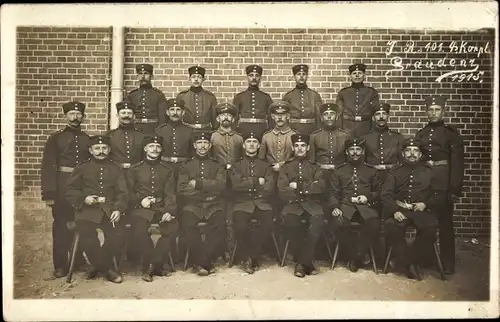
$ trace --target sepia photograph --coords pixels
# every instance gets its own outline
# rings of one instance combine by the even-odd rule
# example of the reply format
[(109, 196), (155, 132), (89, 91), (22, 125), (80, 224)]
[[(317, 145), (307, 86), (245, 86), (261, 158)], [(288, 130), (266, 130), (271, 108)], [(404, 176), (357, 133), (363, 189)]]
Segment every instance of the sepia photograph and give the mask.
[(98, 320), (189, 320), (397, 318), (493, 318), (499, 316), (498, 262), (498, 4), (493, 1), (326, 2), (15, 5), (2, 5), (2, 238), (4, 321)]

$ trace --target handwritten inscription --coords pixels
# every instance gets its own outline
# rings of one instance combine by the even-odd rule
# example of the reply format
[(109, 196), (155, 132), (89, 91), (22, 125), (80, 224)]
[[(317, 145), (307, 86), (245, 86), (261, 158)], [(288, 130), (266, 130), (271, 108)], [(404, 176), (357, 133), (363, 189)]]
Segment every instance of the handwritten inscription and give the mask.
[[(440, 82), (446, 78), (450, 78), (453, 82), (476, 81), (482, 83), (482, 77), (485, 72), (479, 70), (480, 67), (477, 61), (482, 55), (491, 53), (489, 42), (481, 46), (464, 41), (451, 41), (448, 45), (441, 42), (429, 42), (422, 46), (417, 46), (414, 40), (410, 40), (405, 43), (402, 50), (406, 57), (404, 58), (397, 55), (395, 50), (398, 45), (398, 41), (389, 41), (387, 44), (388, 47), (385, 52), (387, 57), (391, 56), (390, 63), (393, 68), (387, 71), (385, 74), (387, 80), (394, 72), (399, 72), (405, 70), (443, 70), (444, 73), (435, 79), (436, 82)], [(440, 58), (420, 58), (425, 53), (442, 54)], [(455, 58), (460, 55), (467, 56), (467, 58)]]

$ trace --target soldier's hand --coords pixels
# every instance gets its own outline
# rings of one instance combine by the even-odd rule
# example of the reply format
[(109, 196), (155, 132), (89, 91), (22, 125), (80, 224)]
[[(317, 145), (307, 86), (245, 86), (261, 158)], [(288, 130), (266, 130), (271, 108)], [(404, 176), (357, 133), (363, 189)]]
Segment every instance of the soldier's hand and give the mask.
[(265, 178), (260, 177), (259, 180), (259, 185), (264, 185), (265, 183)]
[(169, 213), (165, 213), (165, 215), (164, 213), (160, 221), (161, 222), (169, 222), (175, 218)]
[(451, 201), (454, 203), (458, 202), (459, 198), (457, 195), (453, 194), (451, 196)]
[(45, 203), (47, 206), (51, 207), (55, 204), (54, 200), (46, 200)]
[(150, 197), (145, 197), (141, 202), (141, 206), (144, 208), (150, 208), (151, 206), (151, 201)]
[(327, 164), (321, 164), (320, 167), (322, 169), (328, 170), (332, 170), (335, 169), (335, 165)]
[(335, 217), (342, 216), (342, 211), (338, 208), (334, 208), (332, 211), (332, 215)]
[(89, 205), (93, 205), (97, 203), (97, 196), (95, 195), (89, 195), (91, 196), (87, 196), (84, 201), (85, 203), (85, 204)]
[(362, 195), (361, 195), (357, 197), (358, 199), (358, 203), (363, 204), (369, 203), (368, 202), (368, 200), (366, 196)]
[(119, 221), (121, 216), (121, 215), (120, 211), (116, 210), (114, 211), (113, 211), (110, 217), (110, 221), (113, 223), (115, 223)]
[(351, 201), (353, 204), (357, 204), (359, 200), (357, 197), (351, 197)]
[(278, 163), (274, 163), (272, 166), (273, 171), (279, 171), (280, 169), (280, 164)]
[(394, 218), (397, 222), (401, 222), (407, 218), (399, 211), (393, 214)]
[(297, 183), (295, 182), (290, 182), (289, 185), (289, 187), (293, 189), (297, 189)]
[(421, 202), (417, 202), (419, 203), (414, 203), (413, 206), (413, 210), (416, 211), (422, 212), (423, 211), (427, 208), (426, 207), (425, 203)]
[(227, 170), (231, 169), (231, 164), (227, 164), (226, 167)]
[(196, 180), (190, 180), (188, 184), (191, 188), (195, 188), (196, 184)]

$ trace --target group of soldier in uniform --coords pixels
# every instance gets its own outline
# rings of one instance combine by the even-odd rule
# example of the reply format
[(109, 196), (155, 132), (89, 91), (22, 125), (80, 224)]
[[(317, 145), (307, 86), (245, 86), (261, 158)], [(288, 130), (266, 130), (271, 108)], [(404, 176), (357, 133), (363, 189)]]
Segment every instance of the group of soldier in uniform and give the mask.
[[(453, 274), (455, 267), (453, 204), (461, 194), (464, 168), (463, 142), (458, 130), (443, 122), (445, 98), (431, 95), (425, 101), (429, 123), (409, 139), (388, 127), (390, 104), (379, 102), (378, 91), (364, 84), (366, 65), (356, 63), (348, 68), (352, 84), (339, 92), (335, 103), (324, 103), (319, 94), (307, 85), (309, 66), (301, 64), (291, 68), (297, 85), (277, 102), (259, 88), (263, 68), (257, 65), (247, 66), (248, 89), (237, 94), (232, 103), (218, 103), (215, 95), (202, 87), (206, 70), (198, 65), (188, 68), (190, 88), (169, 99), (157, 88), (152, 87), (153, 65), (139, 64), (136, 68), (140, 85), (116, 105), (119, 126), (104, 135), (89, 136), (80, 128), (86, 112), (84, 103), (72, 101), (63, 105), (67, 126), (49, 137), (44, 150), (42, 168), (42, 199), (53, 208), (53, 261), (55, 278), (68, 275), (68, 254), (75, 230), (80, 234), (80, 249), (75, 260), (77, 266), (84, 263), (83, 251), (91, 265), (86, 277), (94, 278), (101, 274), (117, 284), (124, 278), (113, 266), (113, 258), (120, 258), (128, 238), (128, 255), (141, 263), (143, 280), (152, 281), (154, 276), (168, 276), (174, 270), (167, 258), (174, 251), (172, 246), (181, 236), (196, 273), (202, 276), (214, 273), (213, 260), (236, 243), (242, 269), (250, 275), (260, 268), (259, 258), (277, 224), (283, 227), (295, 260), (294, 276), (316, 275), (319, 271), (313, 264), (315, 247), (324, 230), (331, 232), (346, 249), (348, 267), (353, 273), (358, 270), (369, 247), (376, 242), (383, 224), (387, 243), (394, 248), (399, 268), (410, 278), (417, 278), (416, 266), (427, 266), (432, 258), (429, 254), (439, 229), (440, 251), (446, 274)], [(409, 246), (405, 240), (405, 229), (410, 226), (417, 228), (417, 239)], [(153, 223), (157, 224), (161, 235), (155, 246), (148, 230)], [(101, 245), (96, 228), (103, 230), (105, 242)], [(359, 235), (354, 233), (353, 222), (360, 228)]]

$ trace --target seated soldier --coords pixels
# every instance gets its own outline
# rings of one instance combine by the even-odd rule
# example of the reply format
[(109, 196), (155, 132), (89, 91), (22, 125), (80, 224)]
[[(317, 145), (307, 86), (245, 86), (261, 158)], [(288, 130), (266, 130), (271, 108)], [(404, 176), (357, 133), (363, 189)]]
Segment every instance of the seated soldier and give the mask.
[[(329, 224), (342, 245), (347, 245), (348, 263), (348, 268), (353, 272), (357, 271), (362, 262), (362, 257), (367, 253), (370, 244), (375, 244), (378, 233), (380, 221), (379, 216), (374, 206), (377, 202), (377, 193), (376, 189), (377, 185), (376, 169), (367, 166), (364, 162), (364, 142), (357, 138), (347, 140), (345, 145), (347, 158), (347, 162), (336, 169), (331, 177), (331, 189), (329, 205), (332, 210), (332, 216), (329, 220)], [(353, 234), (351, 222), (357, 222), (361, 224), (359, 240)]]
[[(177, 185), (179, 196), (183, 198), (183, 206), (181, 214), (181, 225), (186, 237), (190, 253), (190, 257), (194, 263), (194, 272), (201, 276), (205, 276), (215, 272), (212, 261), (225, 241), (225, 220), (221, 200), (221, 193), (225, 190), (227, 177), (225, 165), (220, 165), (209, 157), (211, 145), (210, 140), (211, 134), (207, 132), (194, 132), (194, 140), (195, 156), (181, 167)], [(201, 221), (206, 225), (206, 239), (204, 244), (201, 238), (201, 232), (198, 226)]]
[[(175, 238), (178, 227), (178, 223), (174, 216), (176, 212), (176, 187), (174, 170), (166, 164), (162, 163), (160, 157), (162, 150), (163, 137), (155, 136), (146, 136), (143, 142), (145, 154), (144, 160), (130, 168), (128, 175), (131, 199), (131, 208), (129, 214), (132, 225), (132, 237), (143, 256), (142, 271), (142, 279), (150, 283), (153, 279), (152, 275), (163, 276), (169, 276), (173, 270), (169, 263), (164, 271), (163, 266)], [(155, 247), (148, 231), (152, 223), (159, 223), (159, 230), (161, 235)]]
[[(381, 190), (381, 199), (385, 221), (385, 230), (388, 242), (393, 248), (398, 261), (398, 265), (410, 279), (420, 279), (416, 267), (423, 260), (432, 248), (432, 244), (436, 240), (437, 226), (437, 215), (433, 211), (439, 204), (440, 195), (433, 190), (433, 186), (431, 172), (432, 168), (422, 161), (421, 143), (409, 138), (403, 145), (403, 164), (389, 172)], [(417, 237), (410, 247), (405, 240), (405, 229), (410, 226), (417, 228)]]
[(319, 201), (321, 195), (324, 191), (325, 187), (325, 182), (323, 177), (323, 173), (319, 166), (310, 162), (307, 158), (307, 154), (309, 149), (309, 135), (293, 134), (291, 138), (293, 146), (294, 158), (290, 161), (284, 164), (279, 173), (277, 185), (282, 200), (284, 204), (282, 212), (283, 219), (288, 235), (296, 263), (294, 275), (301, 278), (306, 275), (314, 275), (318, 273), (313, 264), (313, 256), (316, 244), (321, 234), (324, 224), (324, 213), (323, 208)]
[[(263, 244), (271, 233), (273, 220), (273, 215), (272, 208), (268, 200), (267, 200), (274, 189), (274, 175), (271, 165), (257, 157), (260, 146), (259, 139), (255, 133), (243, 133), (243, 147), (245, 151), (243, 158), (235, 163), (231, 172), (231, 180), (234, 197), (233, 219), (237, 244), (237, 250), (242, 260), (242, 269), (249, 274), (253, 274), (259, 267), (258, 258), (262, 250)], [(258, 228), (251, 233), (248, 225), (251, 219), (255, 219), (259, 221)]]

